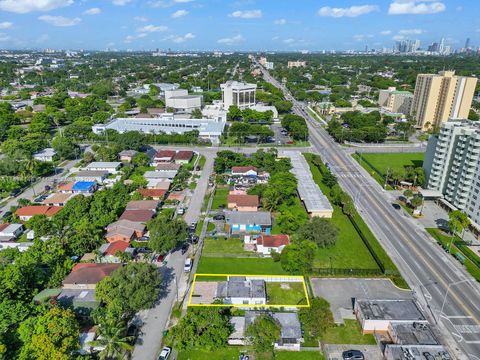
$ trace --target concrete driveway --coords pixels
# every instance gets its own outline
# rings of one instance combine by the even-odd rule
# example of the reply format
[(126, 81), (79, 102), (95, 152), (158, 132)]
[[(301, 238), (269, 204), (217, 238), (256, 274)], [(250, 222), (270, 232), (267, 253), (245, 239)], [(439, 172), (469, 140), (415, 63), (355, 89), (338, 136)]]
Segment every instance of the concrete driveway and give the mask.
[(358, 350), (362, 352), (366, 360), (382, 360), (383, 356), (380, 349), (377, 345), (336, 345), (326, 344), (324, 348), (325, 355), (327, 360), (342, 360), (342, 352), (349, 350)]
[(352, 298), (375, 299), (406, 299), (413, 298), (412, 292), (408, 290), (403, 290), (394, 286), (390, 280), (384, 279), (323, 278), (322, 278), (311, 278), (310, 282), (315, 296), (322, 297), (328, 301), (336, 323), (343, 323), (343, 319), (354, 319), (352, 303)]

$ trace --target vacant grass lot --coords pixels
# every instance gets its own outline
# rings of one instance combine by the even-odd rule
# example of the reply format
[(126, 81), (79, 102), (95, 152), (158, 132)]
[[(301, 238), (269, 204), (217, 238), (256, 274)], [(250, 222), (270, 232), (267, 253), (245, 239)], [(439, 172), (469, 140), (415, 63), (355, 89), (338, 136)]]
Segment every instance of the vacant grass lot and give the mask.
[(302, 283), (292, 282), (290, 283), (266, 283), (267, 300), (267, 304), (272, 305), (295, 305), (306, 304), (305, 291)]
[(272, 275), (279, 274), (277, 275), (287, 274), (282, 268), (280, 262), (275, 262), (270, 258), (245, 258), (211, 257), (201, 257), (197, 272), (197, 273), (210, 274), (234, 274), (257, 275)]
[(229, 191), (229, 186), (218, 186), (215, 190), (215, 192), (213, 200), (211, 209), (216, 210), (217, 210), (222, 206), (227, 207), (227, 199)]
[(370, 334), (363, 335), (359, 323), (355, 320), (345, 320), (344, 325), (337, 325), (328, 329), (325, 334), (321, 339), (323, 343), (328, 344), (361, 344), (372, 345), (376, 344), (374, 336)]
[[(234, 347), (230, 346), (223, 349), (219, 349), (212, 351), (197, 350), (183, 351), (178, 354), (177, 360), (238, 360), (240, 354), (249, 354), (251, 359), (254, 352), (242, 347)], [(275, 353), (275, 358), (270, 354), (258, 354), (254, 359), (263, 360), (324, 360), (325, 358), (320, 352), (304, 352), (284, 351), (280, 351)]]
[(210, 254), (244, 254), (246, 253), (243, 248), (243, 243), (240, 239), (236, 238), (232, 238), (224, 240), (220, 239), (206, 238), (204, 241), (203, 251), (202, 254), (207, 256)]
[(359, 160), (362, 163), (361, 159), (365, 159), (378, 171), (384, 176), (387, 172), (396, 171), (402, 173), (406, 167), (422, 167), (425, 154), (423, 153), (362, 153)]

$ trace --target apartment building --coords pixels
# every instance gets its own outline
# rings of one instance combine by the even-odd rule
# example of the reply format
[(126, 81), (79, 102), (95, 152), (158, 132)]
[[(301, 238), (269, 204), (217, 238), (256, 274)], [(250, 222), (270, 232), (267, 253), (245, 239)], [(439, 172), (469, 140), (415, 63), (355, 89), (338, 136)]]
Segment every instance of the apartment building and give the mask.
[(386, 90), (380, 90), (379, 93), (378, 105), (394, 113), (410, 114), (414, 95), (407, 91), (399, 91), (394, 87), (390, 87)]
[(288, 61), (287, 66), (287, 68), (306, 67), (306, 61), (301, 61), (297, 60), (299, 61)]
[(465, 120), (451, 120), (441, 126), (439, 136), (431, 136), (428, 145), (424, 165), (427, 178), (427, 187), (432, 190), (440, 191), (448, 202), (455, 207), (463, 211), (476, 223), (480, 223), (480, 124)]
[(257, 85), (243, 82), (234, 81), (230, 80), (225, 83), (220, 85), (222, 92), (222, 100), (224, 105), (224, 109), (228, 109), (231, 105), (235, 105), (242, 109), (249, 108), (254, 106), (256, 102), (256, 93)]
[(473, 77), (456, 76), (454, 71), (442, 71), (437, 74), (419, 74), (417, 77), (413, 102), (410, 114), (414, 115), (417, 122), (417, 127), (423, 130), (433, 127), (437, 127), (450, 119), (467, 118), (471, 105), (477, 81), (477, 78)]

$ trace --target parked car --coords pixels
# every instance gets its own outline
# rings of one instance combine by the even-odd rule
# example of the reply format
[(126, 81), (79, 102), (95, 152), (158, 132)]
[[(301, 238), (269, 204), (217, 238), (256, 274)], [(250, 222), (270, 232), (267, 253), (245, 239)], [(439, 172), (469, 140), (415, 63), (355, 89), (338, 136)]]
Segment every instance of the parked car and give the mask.
[(12, 190), (10, 193), (10, 195), (11, 197), (15, 197), (21, 193), (23, 191), (20, 189), (14, 189), (16, 190)]
[(365, 359), (363, 354), (361, 351), (357, 350), (347, 350), (342, 353), (342, 359), (345, 360), (363, 360)]
[(191, 271), (193, 262), (191, 258), (187, 258), (185, 261), (184, 268), (184, 272), (189, 272)]
[(161, 352), (159, 357), (158, 360), (167, 360), (169, 358), (172, 349), (169, 347), (164, 347)]
[(3, 219), (4, 219), (12, 215), (12, 212), (11, 211), (7, 211), (1, 216), (2, 218)]
[(401, 206), (400, 205), (396, 203), (392, 203), (392, 207), (397, 210), (400, 210), (401, 208)]
[(182, 246), (181, 251), (182, 256), (184, 254), (188, 251), (189, 246), (188, 243), (184, 243)]
[(197, 224), (196, 222), (192, 222), (189, 227), (190, 230), (193, 231), (196, 229)]
[(194, 234), (190, 234), (189, 239), (190, 242), (194, 244), (196, 244), (198, 242), (199, 238), (198, 236)]
[(218, 214), (214, 216), (213, 219), (214, 220), (220, 221), (221, 220), (225, 220), (225, 215), (221, 214)]
[(148, 253), (152, 253), (152, 250), (147, 248), (138, 248), (137, 251), (139, 253), (147, 254)]
[(183, 207), (179, 207), (177, 210), (177, 214), (179, 215), (183, 215), (185, 213), (185, 209)]

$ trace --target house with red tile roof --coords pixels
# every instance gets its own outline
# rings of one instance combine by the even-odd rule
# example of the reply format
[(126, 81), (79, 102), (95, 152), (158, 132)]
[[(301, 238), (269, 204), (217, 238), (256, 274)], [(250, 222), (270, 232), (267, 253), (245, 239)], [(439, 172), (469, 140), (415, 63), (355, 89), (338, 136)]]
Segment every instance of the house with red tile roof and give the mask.
[(172, 162), (174, 156), (176, 155), (176, 151), (172, 150), (160, 150), (155, 154), (154, 158), (154, 162), (158, 163), (165, 162)]
[(36, 215), (44, 215), (48, 217), (52, 216), (59, 212), (63, 207), (61, 206), (50, 206), (44, 205), (42, 206), (27, 206), (17, 209), (14, 213), (23, 221), (27, 221), (31, 218)]
[(140, 238), (144, 234), (145, 230), (145, 224), (141, 222), (136, 222), (124, 219), (121, 219), (107, 226), (107, 233), (104, 237), (111, 243), (121, 241), (128, 243), (136, 238)]
[(126, 210), (149, 210), (155, 213), (156, 212), (159, 205), (159, 201), (155, 200), (132, 200), (127, 203)]
[(256, 177), (257, 175), (257, 168), (253, 166), (233, 166), (232, 169), (231, 175), (234, 176), (247, 176)]
[(276, 253), (281, 253), (285, 246), (289, 245), (289, 235), (279, 234), (277, 235), (262, 235), (256, 238), (256, 251), (265, 255), (269, 255), (273, 251), (278, 252)]
[(154, 215), (154, 214), (155, 213), (150, 210), (125, 210), (123, 214), (120, 216), (119, 220), (129, 220), (134, 222), (138, 222), (146, 224)]
[(129, 247), (129, 244), (123, 241), (117, 241), (107, 244), (103, 244), (99, 249), (100, 255), (97, 260), (98, 262), (103, 263), (120, 263), (122, 262), (118, 254), (121, 253), (129, 253), (133, 255), (134, 249)]
[(259, 199), (258, 195), (241, 195), (229, 194), (227, 200), (227, 204), (228, 209), (240, 211), (257, 211), (259, 204)]
[(122, 266), (121, 264), (111, 264), (89, 263), (78, 263), (73, 268), (71, 272), (63, 281), (63, 289), (78, 290), (82, 290), (95, 289), (97, 283)]
[(138, 189), (138, 192), (145, 198), (151, 197), (154, 200), (163, 200), (167, 191), (163, 189)]
[(192, 160), (194, 153), (193, 151), (186, 151), (180, 150), (179, 152), (178, 150), (173, 158), (175, 164), (186, 164), (188, 163)]

